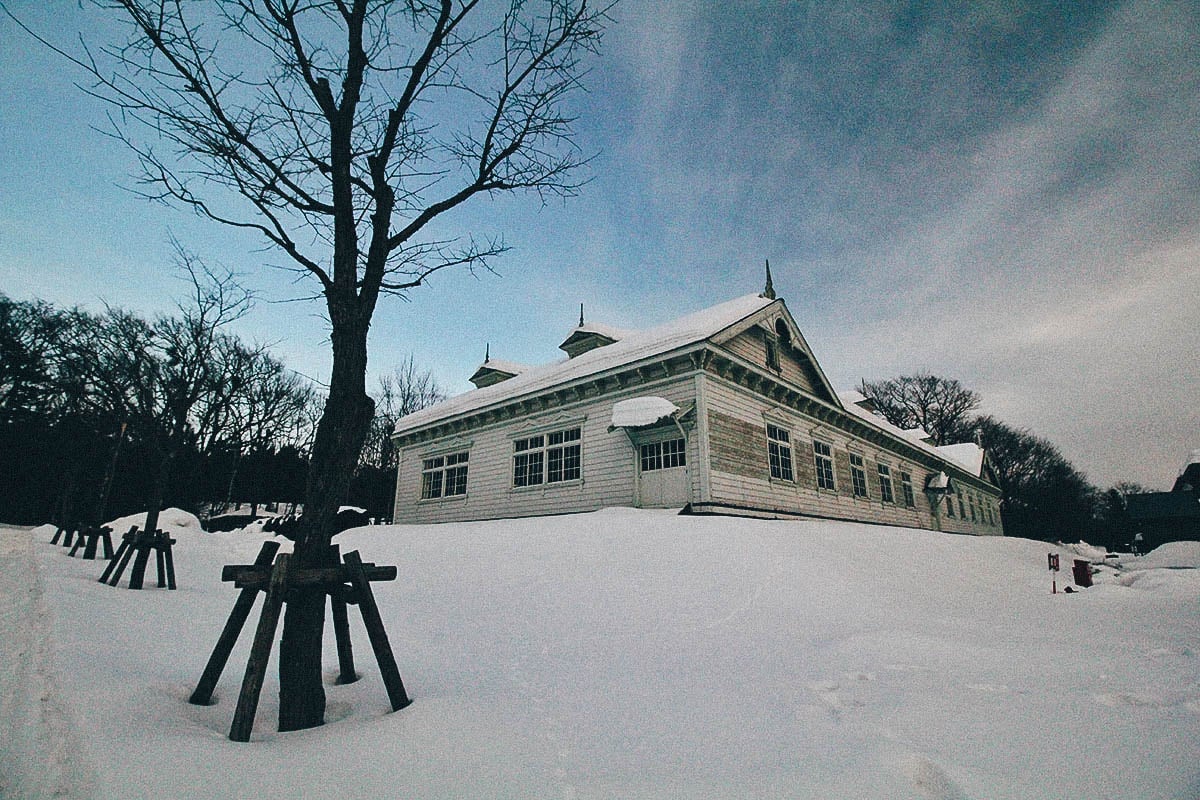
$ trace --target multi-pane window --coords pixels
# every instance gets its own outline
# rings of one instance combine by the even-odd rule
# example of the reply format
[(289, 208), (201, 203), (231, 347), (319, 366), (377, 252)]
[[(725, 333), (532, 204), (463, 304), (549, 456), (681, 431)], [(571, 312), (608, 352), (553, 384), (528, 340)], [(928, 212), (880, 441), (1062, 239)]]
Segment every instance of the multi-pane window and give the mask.
[(552, 433), (547, 435), (547, 482), (552, 483), (579, 479), (581, 463), (581, 428), (574, 428)]
[(469, 452), (463, 452), (424, 459), (422, 466), (422, 484), (421, 499), (429, 499), (466, 495)]
[(849, 455), (850, 467), (854, 495), (861, 497), (868, 497), (868, 493), (864, 461), (861, 455), (852, 453)]
[(903, 471), (900, 473), (901, 481), (901, 486), (904, 504), (906, 507), (911, 508), (915, 507), (915, 496), (911, 474)]
[(835, 490), (835, 485), (832, 452), (829, 444), (813, 440), (813, 449), (817, 484), (819, 489)]
[(513, 486), (519, 487), (578, 480), (581, 473), (581, 429), (577, 427), (519, 439), (514, 442), (513, 475)]
[(771, 477), (784, 480), (793, 481), (794, 477), (792, 462), (792, 452), (790, 444), (790, 437), (789, 432), (774, 425), (767, 424), (768, 450)]
[(685, 443), (683, 438), (642, 444), (640, 448), (641, 468), (642, 472), (686, 466)]
[(894, 496), (892, 480), (889, 466), (882, 464), (878, 464), (877, 467), (880, 489), (881, 501), (887, 503), (894, 503)]

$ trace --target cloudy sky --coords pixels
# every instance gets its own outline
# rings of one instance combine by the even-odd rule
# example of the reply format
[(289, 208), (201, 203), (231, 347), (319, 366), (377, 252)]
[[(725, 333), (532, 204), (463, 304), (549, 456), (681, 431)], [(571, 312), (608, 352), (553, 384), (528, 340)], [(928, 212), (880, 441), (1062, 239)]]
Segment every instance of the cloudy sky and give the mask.
[[(587, 81), (590, 92), (579, 104), (579, 143), (597, 156), (583, 194), (565, 202), (520, 197), (479, 203), (449, 221), (466, 232), (501, 233), (511, 249), (493, 275), (441, 274), (409, 298), (382, 304), (372, 330), (372, 369), (384, 373), (411, 352), (453, 392), (463, 391), (488, 342), (494, 356), (533, 364), (553, 360), (583, 301), (590, 320), (641, 328), (762, 287), (763, 261), (770, 259), (777, 286), (835, 386), (926, 370), (959, 380), (983, 394), (985, 411), (1051, 440), (1098, 486), (1128, 479), (1167, 489), (1189, 451), (1200, 447), (1200, 10), (1195, 2), (1065, 3), (979, 2), (955, 11), (941, 3), (727, 2), (624, 0)], [(314, 289), (264, 265), (281, 259), (254, 249), (255, 242), (130, 195), (133, 156), (95, 131), (106, 110), (72, 85), (83, 80), (0, 18), (0, 292), (98, 308), (105, 302), (151, 313), (167, 310), (184, 287), (170, 265), (169, 236), (246, 274), (263, 298), (239, 332), (272, 345), (291, 367), (320, 380), (328, 370), (321, 306), (298, 300)], [(35, 27), (69, 41), (73, 30), (103, 30), (77, 3), (6, 2)]]

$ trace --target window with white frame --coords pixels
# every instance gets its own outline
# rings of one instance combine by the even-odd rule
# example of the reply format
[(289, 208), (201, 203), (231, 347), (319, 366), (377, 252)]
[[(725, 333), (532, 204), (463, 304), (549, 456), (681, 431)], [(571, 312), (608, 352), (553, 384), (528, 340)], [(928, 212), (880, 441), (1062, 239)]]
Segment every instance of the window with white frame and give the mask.
[(680, 467), (686, 466), (686, 451), (684, 438), (641, 444), (640, 449), (641, 468), (643, 472)]
[(422, 459), (422, 480), (421, 499), (432, 499), (465, 495), (467, 487), (469, 452), (462, 452)]
[(816, 479), (818, 488), (832, 491), (836, 490), (831, 446), (823, 442), (814, 440), (813, 445), (814, 460), (816, 473)]
[(904, 504), (908, 508), (915, 508), (915, 494), (911, 474), (903, 471), (900, 474), (901, 482), (901, 486)]
[(794, 475), (792, 461), (792, 452), (790, 444), (790, 435), (788, 431), (768, 423), (767, 430), (770, 472), (771, 478), (793, 481)]
[(890, 471), (890, 467), (884, 464), (877, 464), (878, 477), (879, 481), (881, 500), (885, 503), (894, 503), (894, 496), (893, 485)]
[(513, 475), (513, 487), (524, 487), (578, 480), (581, 474), (581, 428), (577, 427), (514, 440)]
[(868, 492), (864, 460), (862, 456), (851, 452), (849, 456), (851, 476), (854, 496), (868, 498)]

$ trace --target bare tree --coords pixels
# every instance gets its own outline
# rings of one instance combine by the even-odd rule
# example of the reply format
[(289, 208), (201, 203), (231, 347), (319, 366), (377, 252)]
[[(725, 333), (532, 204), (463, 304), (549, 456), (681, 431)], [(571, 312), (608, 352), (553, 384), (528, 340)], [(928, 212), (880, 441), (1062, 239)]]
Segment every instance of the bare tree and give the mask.
[(145, 530), (155, 531), (175, 457), (197, 438), (196, 408), (218, 406), (212, 395), (223, 392), (229, 377), (219, 373), (219, 353), (225, 339), (221, 329), (248, 312), (252, 299), (228, 271), (216, 271), (176, 244), (178, 262), (190, 279), (192, 295), (188, 302), (180, 304), (177, 316), (161, 316), (151, 324), (128, 312), (111, 309), (98, 326), (95, 337), (84, 346), (95, 355), (91, 379), (98, 407), (125, 420), (152, 452), (154, 478), (148, 495)]
[(71, 315), (60, 311), (41, 301), (21, 302), (0, 294), (0, 422), (7, 422), (45, 408), (62, 395), (55, 389), (58, 383), (56, 361), (62, 350), (61, 344), (70, 327)]
[(445, 395), (431, 371), (420, 369), (411, 354), (391, 372), (380, 377), (374, 418), (360, 457), (360, 466), (368, 466), (382, 469), (393, 469), (396, 465), (391, 440), (391, 433), (400, 418), (446, 399)]
[(970, 440), (973, 412), (979, 407), (981, 399), (977, 393), (963, 386), (959, 381), (923, 373), (872, 382), (862, 381), (860, 389), (863, 395), (872, 400), (879, 411), (889, 422), (904, 429), (923, 428), (938, 446)]
[(241, 459), (249, 452), (278, 446), (285, 443), (298, 444), (289, 438), (289, 432), (304, 425), (306, 413), (313, 404), (315, 393), (309, 383), (260, 348), (253, 349), (234, 343), (223, 359), (232, 366), (231, 391), (218, 437), (222, 446), (231, 452), (233, 456), (225, 502), (230, 503)]
[[(572, 141), (572, 121), (563, 103), (580, 85), (583, 56), (595, 51), (608, 15), (585, 0), (513, 0), (509, 6), (468, 0), (217, 0), (204, 4), (170, 0), (96, 0), (129, 22), (127, 40), (67, 56), (94, 77), (93, 93), (115, 107), (116, 133), (139, 155), (145, 194), (185, 206), (215, 221), (258, 233), (318, 283), (329, 319), (333, 358), (328, 397), (313, 445), (304, 519), (293, 556), (304, 566), (326, 562), (336, 513), (344, 498), (374, 411), (365, 383), (368, 329), (381, 292), (405, 293), (445, 267), (481, 267), (505, 249), (501, 242), (448, 236), (431, 224), (476, 197), (523, 190), (549, 195), (572, 195), (582, 184), (578, 169), (586, 160)], [(320, 661), (324, 614), (323, 598), (313, 596), (287, 604), (280, 658), (280, 729), (289, 730), (321, 724), (325, 710)]]

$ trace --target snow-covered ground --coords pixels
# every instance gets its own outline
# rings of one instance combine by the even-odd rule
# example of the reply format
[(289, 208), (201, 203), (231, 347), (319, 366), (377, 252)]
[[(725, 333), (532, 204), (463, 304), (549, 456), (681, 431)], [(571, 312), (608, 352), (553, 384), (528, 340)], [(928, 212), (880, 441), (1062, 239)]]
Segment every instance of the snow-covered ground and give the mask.
[(413, 706), (392, 714), (361, 624), (351, 617), (360, 682), (338, 687), (332, 631), (327, 634), (328, 725), (287, 735), (275, 732), (277, 680), (272, 662), (251, 743), (227, 740), (256, 612), (218, 687), (216, 705), (196, 708), (186, 702), (237, 594), (218, 579), (222, 564), (251, 562), (265, 533), (207, 534), (172, 514), (179, 591), (150, 588), (137, 592), (96, 582), (105, 562), (68, 558), (47, 530), (0, 529), (0, 726), (0, 796), (7, 798), (751, 798), (1196, 798), (1200, 791), (1200, 543), (1176, 544), (1138, 560), (1100, 568), (1096, 587), (1065, 595), (1075, 551), (1063, 549), (1058, 595), (1051, 595), (1045, 543), (827, 522), (681, 517), (665, 512), (614, 509), (593, 514), (455, 525), (374, 527), (345, 532), (337, 540), (369, 561), (399, 566), (400, 578), (374, 587)]

